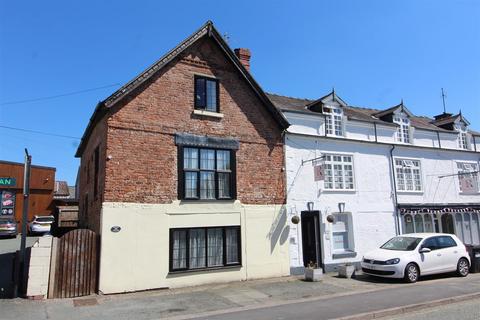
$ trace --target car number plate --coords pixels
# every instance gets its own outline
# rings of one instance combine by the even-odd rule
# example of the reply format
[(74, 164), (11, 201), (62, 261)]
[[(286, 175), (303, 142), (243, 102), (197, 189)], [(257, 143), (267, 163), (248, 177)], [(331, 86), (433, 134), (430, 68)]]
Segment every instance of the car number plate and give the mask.
[(39, 224), (39, 226), (46, 227), (50, 226), (48, 225), (50, 224)]
[(5, 227), (0, 227), (0, 231), (7, 230), (9, 229)]
[(376, 270), (376, 266), (372, 265), (371, 264), (369, 268), (373, 270)]

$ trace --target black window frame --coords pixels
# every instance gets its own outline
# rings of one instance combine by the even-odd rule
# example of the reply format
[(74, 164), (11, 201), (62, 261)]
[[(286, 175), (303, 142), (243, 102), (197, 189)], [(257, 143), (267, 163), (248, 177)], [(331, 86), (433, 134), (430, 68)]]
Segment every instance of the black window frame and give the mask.
[[(178, 198), (181, 200), (201, 200), (206, 201), (235, 200), (237, 196), (236, 189), (236, 150), (220, 148), (203, 147), (183, 145), (178, 147)], [(202, 171), (214, 172), (215, 186), (215, 199), (209, 199), (201, 198), (200, 177)], [(198, 149), (198, 160), (197, 169), (184, 169), (184, 148), (194, 149)], [(197, 176), (196, 191), (197, 197), (186, 197), (185, 176), (185, 172), (197, 172)], [(201, 156), (201, 150), (213, 150), (215, 154), (214, 163), (214, 170), (202, 170), (200, 166)], [(229, 184), (230, 190), (230, 197), (219, 197), (219, 173), (230, 173), (230, 179)], [(230, 171), (219, 170), (217, 167), (217, 151), (228, 151), (230, 154)]]
[[(219, 226), (199, 227), (177, 228), (171, 228), (169, 231), (169, 273), (184, 272), (191, 272), (207, 270), (221, 269), (235, 267), (242, 267), (242, 248), (241, 227), (237, 225), (235, 226)], [(205, 237), (205, 267), (197, 268), (190, 268), (190, 230), (203, 229)], [(222, 228), (223, 240), (223, 253), (222, 257), (223, 265), (208, 266), (208, 230)], [(185, 259), (186, 259), (185, 268), (173, 268), (173, 233), (176, 231), (186, 231), (186, 239), (185, 237), (186, 244), (185, 248), (186, 252)], [(238, 262), (232, 263), (227, 263), (227, 255), (226, 230), (229, 229), (234, 229), (237, 233), (237, 248)]]
[[(194, 75), (194, 109), (207, 111), (212, 112), (220, 113), (220, 109), (219, 88), (219, 80), (215, 78), (211, 77), (196, 75)], [(216, 102), (216, 109), (215, 111), (209, 110), (207, 108), (208, 103), (207, 98), (208, 100), (207, 89), (207, 81), (210, 81), (215, 82), (216, 98), (215, 96)], [(204, 80), (204, 91), (205, 103), (204, 105), (200, 105), (198, 100), (197, 99), (198, 88), (197, 87), (197, 80)]]

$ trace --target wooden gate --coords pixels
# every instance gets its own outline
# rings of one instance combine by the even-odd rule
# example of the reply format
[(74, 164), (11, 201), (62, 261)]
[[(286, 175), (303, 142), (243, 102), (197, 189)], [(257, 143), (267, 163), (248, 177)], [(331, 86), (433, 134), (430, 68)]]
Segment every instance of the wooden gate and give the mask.
[(69, 232), (59, 238), (55, 238), (52, 247), (52, 255), (48, 297), (51, 298), (69, 298), (88, 295), (95, 293), (97, 289), (98, 267), (98, 258), (97, 254), (98, 242), (98, 237), (93, 231), (85, 229), (78, 229)]

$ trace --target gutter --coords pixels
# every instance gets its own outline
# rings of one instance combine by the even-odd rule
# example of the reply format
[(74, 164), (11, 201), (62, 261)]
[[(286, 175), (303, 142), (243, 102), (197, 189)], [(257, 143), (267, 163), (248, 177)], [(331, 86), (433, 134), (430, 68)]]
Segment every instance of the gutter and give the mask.
[(391, 145), (390, 154), (391, 165), (391, 169), (393, 181), (393, 190), (392, 194), (394, 197), (394, 207), (395, 225), (395, 229), (396, 235), (400, 235), (400, 228), (398, 210), (398, 201), (397, 186), (395, 170), (395, 165), (393, 155), (393, 150), (394, 152), (396, 146), (395, 145)]

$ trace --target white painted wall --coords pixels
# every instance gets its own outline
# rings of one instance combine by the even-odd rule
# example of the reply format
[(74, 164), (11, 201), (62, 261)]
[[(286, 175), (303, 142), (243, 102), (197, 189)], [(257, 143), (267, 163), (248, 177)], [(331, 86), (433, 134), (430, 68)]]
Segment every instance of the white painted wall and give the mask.
[[(315, 204), (315, 209), (321, 211), (322, 223), (322, 249), (324, 264), (342, 263), (348, 261), (359, 261), (365, 252), (374, 248), (395, 234), (395, 227), (393, 213), (393, 201), (391, 197), (390, 164), (387, 156), (389, 151), (389, 147), (376, 144), (360, 144), (354, 141), (325, 139), (312, 137), (304, 137), (296, 135), (287, 135), (286, 140), (287, 186), (287, 202), (290, 218), (296, 214), (300, 215), (301, 211), (306, 209), (306, 203), (312, 200)], [(355, 191), (332, 191), (324, 190), (322, 182), (314, 182), (313, 167), (311, 162), (302, 165), (302, 160), (308, 160), (318, 157), (323, 153), (348, 154), (353, 156), (355, 175)], [(346, 206), (345, 210), (352, 213), (353, 227), (353, 240), (357, 254), (356, 258), (332, 259), (331, 224), (326, 221), (326, 215), (338, 211), (338, 202), (345, 202)], [(290, 241), (291, 245), (290, 255), (292, 267), (303, 266), (301, 235), (301, 225), (291, 225)]]
[[(282, 205), (244, 205), (239, 202), (211, 202), (193, 203), (176, 201), (171, 204), (158, 205), (127, 203), (103, 203), (101, 219), (102, 225), (99, 290), (104, 293), (114, 293), (161, 288), (170, 288), (199, 285), (204, 283), (236, 281), (259, 278), (285, 276), (289, 274), (289, 262), (287, 213)], [(237, 268), (169, 274), (169, 228), (187, 227), (231, 226), (241, 225), (242, 266)], [(110, 232), (111, 226), (121, 226), (121, 231), (117, 233)]]
[(32, 247), (31, 250), (27, 286), (27, 291), (26, 296), (31, 297), (36, 299), (41, 298), (47, 298), (49, 280), (51, 255), (52, 237), (50, 236), (45, 236), (39, 238)]
[[(395, 145), (394, 156), (420, 160), (422, 168), (423, 191), (416, 193), (398, 192), (398, 202), (408, 204), (427, 203), (431, 204), (480, 203), (480, 195), (463, 195), (459, 193), (458, 176), (442, 178), (439, 176), (457, 174), (456, 161), (479, 162), (480, 152), (462, 152), (443, 148), (457, 149), (457, 134), (440, 133), (441, 149), (431, 149), (439, 147), (437, 133), (426, 130), (417, 129), (413, 130), (414, 143), (418, 148), (394, 142), (396, 127), (377, 125), (377, 138), (380, 143), (374, 143), (373, 125), (348, 119), (345, 126), (346, 130), (345, 136), (334, 139), (323, 137), (323, 121), (320, 122), (320, 134), (313, 134), (312, 127), (303, 127), (306, 122), (304, 115), (302, 122), (298, 122), (292, 113), (284, 112), (291, 125), (286, 136), (287, 211), (289, 215), (290, 231), (290, 254), (292, 267), (303, 267), (301, 231), (301, 224), (295, 225), (290, 222), (292, 216), (301, 214), (309, 201), (314, 201), (315, 210), (321, 210), (321, 236), (323, 263), (330, 264), (360, 261), (364, 253), (377, 247), (389, 238), (395, 235), (395, 220), (390, 150)], [(314, 182), (312, 162), (301, 165), (303, 160), (309, 160), (319, 157), (325, 153), (338, 154), (349, 154), (353, 156), (355, 176), (355, 191), (324, 191), (323, 182)], [(346, 206), (345, 210), (352, 213), (354, 250), (357, 254), (356, 258), (332, 259), (332, 225), (325, 220), (327, 215), (338, 210), (338, 202), (345, 202)], [(316, 120), (319, 116), (310, 116)], [(371, 143), (359, 142), (370, 141)]]

